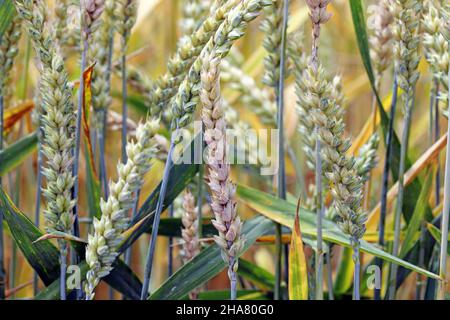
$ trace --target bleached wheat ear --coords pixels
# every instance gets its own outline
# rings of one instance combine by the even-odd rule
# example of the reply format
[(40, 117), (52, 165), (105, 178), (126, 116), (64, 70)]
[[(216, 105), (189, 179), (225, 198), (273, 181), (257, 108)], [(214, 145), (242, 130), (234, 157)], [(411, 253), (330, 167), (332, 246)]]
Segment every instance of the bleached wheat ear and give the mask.
[(214, 213), (214, 219), (212, 223), (218, 231), (220, 235), (214, 237), (216, 243), (222, 250), (222, 257), (228, 265), (228, 274), (231, 284), (231, 300), (236, 299), (236, 273), (238, 266), (238, 255), (242, 248), (244, 241), (240, 236), (242, 223), (236, 212), (236, 186), (230, 181), (230, 166), (226, 161), (227, 150), (226, 133), (226, 123), (223, 116), (223, 110), (221, 104), (219, 72), (219, 68), (220, 58), (216, 57), (213, 50), (210, 55), (202, 55), (201, 90), (200, 94), (202, 106), (202, 118), (205, 129), (204, 135), (206, 143), (208, 147), (206, 163), (208, 168), (207, 180), (211, 191), (211, 206)]
[[(44, 211), (44, 216), (46, 220), (46, 228), (47, 232), (59, 231), (71, 234), (72, 220), (71, 212), (77, 200), (71, 198), (71, 191), (74, 184), (74, 179), (72, 175), (73, 157), (72, 153), (74, 125), (74, 106), (72, 100), (72, 89), (68, 82), (68, 75), (62, 57), (58, 54), (55, 42), (45, 25), (47, 9), (43, 1), (35, 0), (14, 0), (15, 8), (24, 21), (29, 35), (32, 41), (42, 66), (42, 75), (40, 83), (41, 114), (40, 120), (43, 137), (42, 142), (42, 151), (47, 159), (46, 166), (41, 170), (46, 179), (46, 187), (42, 190), (47, 201), (47, 205)], [(61, 285), (60, 292), (61, 299), (66, 299), (65, 281), (67, 245), (65, 240), (58, 240), (60, 252)]]
[[(115, 27), (121, 37), (121, 58), (122, 80), (122, 119), (123, 123), (126, 123), (128, 116), (127, 95), (128, 97), (127, 88), (127, 71), (126, 64), (127, 66), (126, 55), (129, 38), (131, 34), (131, 30), (135, 23), (137, 16), (138, 0), (121, 0), (116, 9), (116, 19)], [(126, 162), (126, 149), (127, 129), (127, 125), (122, 125), (122, 162)]]
[(393, 17), (390, 11), (389, 6), (390, 0), (382, 0), (368, 7), (368, 28), (372, 31), (369, 38), (370, 48), (370, 54), (374, 68), (375, 78), (377, 82), (377, 87), (379, 87), (380, 78), (386, 69), (390, 66), (391, 62), (393, 48), (392, 47), (392, 39), (393, 37), (391, 27), (393, 21)]
[(306, 0), (306, 4), (308, 5), (310, 11), (309, 15), (313, 26), (312, 33), (312, 52), (311, 56), (312, 62), (316, 69), (318, 62), (318, 49), (319, 43), (318, 43), (321, 30), (321, 25), (327, 22), (331, 17), (331, 13), (327, 12), (327, 7), (331, 0)]
[(84, 3), (83, 17), (84, 21), (84, 37), (87, 39), (96, 31), (99, 25), (100, 19), (105, 7), (105, 0), (82, 0)]
[(87, 300), (92, 300), (95, 294), (94, 291), (100, 280), (111, 272), (113, 268), (113, 264), (118, 256), (117, 247), (122, 239), (121, 235), (128, 225), (128, 212), (133, 206), (135, 202), (135, 192), (142, 187), (144, 175), (151, 169), (150, 160), (155, 157), (156, 150), (154, 137), (159, 126), (159, 121), (154, 119), (139, 125), (136, 131), (136, 141), (128, 141), (126, 148), (128, 160), (124, 163), (119, 163), (117, 167), (118, 175), (116, 182), (111, 181), (109, 186), (110, 194), (107, 200), (101, 199), (100, 207), (102, 212), (100, 220), (94, 218), (94, 233), (88, 236), (88, 244), (86, 250), (86, 261), (89, 267), (86, 277), (85, 291)]
[[(197, 213), (197, 209), (195, 206), (195, 199), (189, 189), (186, 190), (183, 196), (183, 201), (182, 205), (183, 209), (181, 219), (183, 227), (181, 233), (182, 231), (182, 244), (183, 248), (181, 253), (184, 264), (188, 262), (197, 255), (200, 251), (198, 235), (198, 228), (199, 222)], [(196, 300), (198, 295), (198, 290), (196, 289), (190, 292), (189, 296), (191, 300)]]

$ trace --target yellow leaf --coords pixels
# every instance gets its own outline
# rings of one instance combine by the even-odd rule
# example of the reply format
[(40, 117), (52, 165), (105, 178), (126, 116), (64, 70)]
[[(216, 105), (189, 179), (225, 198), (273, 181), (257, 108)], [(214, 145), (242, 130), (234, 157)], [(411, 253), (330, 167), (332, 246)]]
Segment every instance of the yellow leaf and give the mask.
[(300, 198), (297, 205), (297, 209), (291, 240), (291, 244), (289, 250), (289, 283), (288, 288), (290, 300), (308, 300), (308, 288), (307, 265), (303, 245), (300, 227), (299, 211), (300, 203)]

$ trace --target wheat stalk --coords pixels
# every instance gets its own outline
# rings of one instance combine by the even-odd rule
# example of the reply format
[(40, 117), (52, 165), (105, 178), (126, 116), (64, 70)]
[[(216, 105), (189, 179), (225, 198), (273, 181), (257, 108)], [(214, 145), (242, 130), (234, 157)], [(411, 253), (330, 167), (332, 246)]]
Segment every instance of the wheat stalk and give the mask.
[(109, 188), (111, 193), (106, 201), (102, 198), (100, 206), (102, 213), (100, 220), (94, 218), (94, 233), (89, 235), (86, 251), (86, 261), (89, 267), (86, 277), (85, 291), (87, 300), (92, 300), (95, 294), (94, 290), (101, 279), (111, 272), (113, 263), (118, 256), (117, 247), (122, 239), (121, 235), (128, 225), (128, 210), (132, 208), (135, 203), (135, 192), (140, 189), (143, 183), (143, 177), (151, 169), (150, 160), (156, 156), (154, 136), (159, 126), (159, 120), (150, 120), (142, 124), (140, 124), (136, 130), (136, 142), (129, 141), (126, 148), (127, 154), (127, 159), (126, 163), (119, 163), (117, 167), (118, 179), (114, 182), (110, 182)]

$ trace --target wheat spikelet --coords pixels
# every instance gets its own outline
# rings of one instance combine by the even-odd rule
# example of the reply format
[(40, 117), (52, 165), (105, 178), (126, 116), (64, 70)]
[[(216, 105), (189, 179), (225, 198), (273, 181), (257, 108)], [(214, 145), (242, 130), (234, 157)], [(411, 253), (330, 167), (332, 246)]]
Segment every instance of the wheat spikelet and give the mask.
[[(256, 18), (259, 14), (262, 8), (272, 3), (272, 0), (243, 0), (239, 5), (230, 10), (225, 20), (203, 49), (200, 56), (192, 65), (185, 79), (179, 87), (177, 95), (174, 97), (172, 105), (172, 113), (177, 122), (178, 128), (183, 128), (190, 122), (198, 100), (201, 68), (204, 57), (209, 56), (213, 53), (216, 57), (221, 59), (227, 55), (231, 47), (235, 41), (244, 35), (248, 23)], [(175, 138), (176, 143), (180, 142), (181, 135)]]
[[(182, 248), (181, 255), (184, 263), (189, 262), (193, 258), (200, 252), (198, 234), (198, 225), (199, 223), (197, 213), (197, 209), (195, 206), (195, 199), (191, 192), (187, 188), (183, 196), (183, 204), (182, 202), (183, 211), (181, 219), (183, 227), (182, 230)], [(190, 300), (196, 300), (198, 295), (198, 290), (196, 289), (189, 293)]]
[(25, 22), (29, 35), (33, 41), (34, 46), (42, 64), (42, 77), (40, 83), (40, 95), (42, 114), (40, 119), (43, 134), (42, 149), (44, 154), (47, 158), (47, 166), (43, 169), (43, 173), (47, 180), (47, 184), (43, 192), (47, 200), (47, 207), (44, 213), (47, 224), (47, 230), (50, 232), (55, 230), (70, 233), (71, 229), (71, 217), (70, 213), (76, 199), (71, 199), (71, 191), (74, 181), (71, 174), (73, 138), (74, 124), (74, 107), (72, 101), (71, 87), (68, 82), (68, 76), (62, 59), (54, 46), (54, 41), (44, 26), (46, 7), (42, 1), (16, 0), (15, 5), (18, 12)]
[(369, 12), (368, 23), (369, 29), (372, 31), (369, 38), (370, 48), (370, 55), (372, 59), (376, 81), (379, 82), (384, 71), (390, 66), (392, 55), (392, 37), (391, 25), (393, 21), (393, 17), (389, 9), (389, 0), (382, 0), (368, 7), (368, 14)]
[(0, 38), (0, 96), (2, 97), (5, 104), (8, 104), (8, 102), (12, 93), (9, 85), (10, 81), (11, 71), (13, 67), (14, 60), (18, 53), (18, 43), (20, 39), (21, 35), (21, 18), (16, 15), (10, 23), (9, 27), (8, 27)]
[(156, 155), (154, 136), (159, 126), (159, 120), (150, 120), (138, 126), (136, 130), (136, 142), (131, 141), (127, 143), (126, 149), (128, 159), (126, 163), (119, 163), (117, 167), (118, 174), (118, 178), (116, 182), (110, 182), (109, 188), (111, 193), (106, 201), (102, 199), (100, 205), (102, 213), (100, 220), (94, 218), (94, 233), (88, 236), (88, 244), (86, 250), (86, 261), (89, 267), (86, 277), (85, 291), (87, 300), (92, 300), (95, 294), (94, 291), (101, 278), (109, 274), (112, 269), (112, 265), (118, 255), (117, 247), (121, 240), (121, 235), (128, 225), (128, 218), (127, 214), (128, 210), (132, 208), (135, 202), (135, 192), (140, 189), (143, 183), (143, 178), (150, 168), (150, 161)]
[(420, 1), (414, 0), (396, 0), (392, 2), (391, 11), (394, 18), (393, 32), (394, 38), (394, 56), (398, 79), (399, 86), (407, 92), (406, 99), (410, 98), (412, 94), (412, 89), (415, 85), (419, 77), (418, 66), (420, 58), (419, 52), (420, 46), (419, 27), (422, 5)]
[(207, 18), (197, 30), (182, 43), (173, 57), (168, 61), (168, 72), (157, 79), (154, 89), (150, 94), (150, 99), (152, 102), (150, 109), (150, 114), (156, 116), (160, 114), (165, 105), (177, 92), (177, 88), (184, 79), (187, 72), (213, 34), (215, 33), (230, 11), (238, 2), (238, 0), (231, 0), (226, 2)]
[(208, 148), (206, 159), (208, 170), (207, 180), (211, 191), (211, 207), (214, 213), (214, 219), (212, 223), (218, 231), (220, 235), (214, 237), (215, 242), (222, 250), (222, 257), (228, 265), (228, 275), (230, 279), (232, 290), (232, 299), (235, 298), (236, 278), (236, 273), (238, 266), (237, 257), (243, 245), (243, 240), (240, 234), (242, 223), (239, 217), (236, 213), (236, 188), (229, 179), (230, 167), (226, 160), (226, 150), (227, 146), (226, 139), (226, 123), (223, 116), (223, 111), (220, 99), (219, 67), (220, 59), (212, 51), (210, 55), (203, 56), (201, 79), (201, 87), (202, 118), (205, 129), (204, 137)]
[(211, 5), (209, 0), (184, 0), (182, 4), (182, 18), (180, 21), (180, 25), (181, 31), (183, 36), (188, 36), (194, 33), (204, 21), (206, 13), (208, 13), (210, 5)]
[(115, 22), (114, 26), (117, 31), (121, 36), (122, 42), (122, 53), (125, 54), (127, 48), (126, 48), (129, 37), (131, 33), (131, 30), (136, 21), (137, 15), (138, 0), (120, 0), (116, 6), (115, 17)]
[(361, 147), (359, 151), (358, 155), (355, 159), (355, 166), (357, 174), (362, 178), (363, 183), (369, 179), (369, 174), (372, 169), (376, 167), (378, 161), (376, 153), (379, 145), (380, 140), (379, 135), (376, 133), (372, 135), (368, 142)]
[(90, 37), (97, 29), (101, 20), (100, 17), (104, 11), (105, 5), (105, 0), (82, 0), (84, 3), (83, 13), (84, 25), (83, 24), (84, 29), (83, 35), (85, 39), (89, 39)]
[(444, 9), (439, 5), (439, 1), (429, 1), (425, 7), (423, 20), (423, 43), (425, 51), (425, 56), (430, 66), (435, 78), (439, 80), (447, 90), (447, 76), (449, 68), (450, 52), (448, 41), (445, 39), (443, 30), (445, 29), (445, 23), (443, 15)]
[(312, 51), (311, 56), (312, 62), (315, 68), (318, 66), (318, 42), (320, 34), (321, 29), (321, 25), (327, 22), (331, 17), (331, 13), (327, 12), (327, 7), (331, 0), (306, 0), (306, 3), (309, 8), (309, 14), (312, 24)]
[(272, 102), (268, 93), (258, 87), (254, 79), (248, 75), (239, 68), (234, 66), (228, 60), (223, 60), (221, 64), (222, 70), (221, 79), (230, 84), (230, 88), (235, 89), (241, 93), (240, 101), (244, 104), (254, 107), (254, 112), (260, 117), (263, 123), (275, 126), (276, 124), (276, 104)]
[(275, 0), (272, 6), (270, 6), (264, 9), (266, 16), (261, 25), (261, 29), (265, 34), (263, 45), (268, 53), (264, 60), (265, 72), (262, 80), (267, 86), (275, 88), (278, 86), (280, 74), (281, 46), (281, 39), (283, 23), (283, 2), (279, 0)]
[(110, 90), (110, 80), (111, 76), (110, 63), (111, 56), (110, 47), (114, 24), (114, 13), (117, 3), (115, 0), (105, 0), (104, 5), (104, 11), (100, 18), (99, 25), (95, 33), (93, 33), (89, 47), (89, 51), (88, 55), (91, 60), (95, 59), (96, 63), (93, 74), (93, 79), (91, 84), (92, 98), (92, 104), (97, 117), (96, 126), (99, 132), (103, 131), (103, 122), (104, 113), (111, 103)]

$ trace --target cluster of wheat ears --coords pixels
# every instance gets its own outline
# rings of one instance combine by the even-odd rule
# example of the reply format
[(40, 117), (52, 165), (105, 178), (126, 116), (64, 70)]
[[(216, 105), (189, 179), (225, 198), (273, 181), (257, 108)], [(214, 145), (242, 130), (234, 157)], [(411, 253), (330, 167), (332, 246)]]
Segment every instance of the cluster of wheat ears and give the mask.
[[(346, 297), (383, 299), (445, 299), (447, 290), (447, 248), (450, 207), (450, 149), (439, 157), (447, 142), (447, 132), (440, 134), (440, 126), (449, 116), (450, 6), (446, 0), (375, 0), (364, 9), (361, 1), (301, 0), (170, 0), (179, 6), (175, 52), (165, 59), (168, 67), (157, 78), (130, 61), (143, 52), (130, 50), (140, 6), (139, 0), (1, 0), (0, 44), (0, 299), (13, 298), (26, 290), (34, 299), (94, 299), (103, 281), (126, 299), (236, 298), (245, 299), (334, 299)], [(346, 82), (330, 66), (333, 54), (322, 44), (325, 31), (336, 22), (336, 11), (350, 8), (345, 24), (354, 25), (359, 64), (364, 65), (373, 92), (357, 100), (371, 113), (359, 135), (353, 139), (346, 128), (348, 104)], [(278, 129), (277, 140), (270, 143), (277, 151), (277, 173), (261, 177), (256, 170), (263, 166), (258, 155), (259, 142), (249, 139), (235, 146), (251, 165), (230, 164), (229, 128), (242, 137), (255, 127)], [(421, 97), (429, 98), (426, 150), (417, 157), (417, 148), (409, 147), (414, 110), (423, 104)], [(239, 46), (257, 31), (262, 34), (263, 59), (252, 59), (249, 65), (261, 63), (262, 75), (256, 76), (243, 67), (249, 59)], [(194, 152), (198, 137), (206, 148), (203, 163), (176, 164), (173, 155)], [(226, 269), (228, 291), (208, 290), (204, 284)], [(32, 267), (32, 281), (16, 284), (19, 262)], [(20, 198), (26, 188), (34, 192), (33, 216), (27, 217), (28, 206)], [(186, 142), (195, 120), (201, 122), (201, 135)], [(156, 286), (163, 262), (167, 261), (168, 275), (160, 286)], [(161, 237), (169, 237), (168, 251), (161, 255)], [(256, 253), (269, 252), (271, 257), (257, 264)], [(28, 81), (30, 60), (38, 72)], [(79, 284), (73, 285), (72, 270), (79, 273)], [(289, 133), (285, 125), (294, 121), (295, 133)], [(147, 192), (149, 180), (155, 181), (153, 192)], [(288, 84), (295, 88), (295, 94), (288, 94)]]

